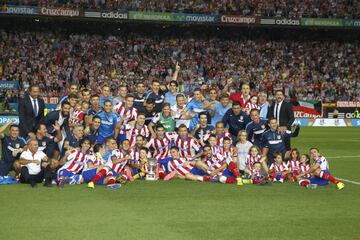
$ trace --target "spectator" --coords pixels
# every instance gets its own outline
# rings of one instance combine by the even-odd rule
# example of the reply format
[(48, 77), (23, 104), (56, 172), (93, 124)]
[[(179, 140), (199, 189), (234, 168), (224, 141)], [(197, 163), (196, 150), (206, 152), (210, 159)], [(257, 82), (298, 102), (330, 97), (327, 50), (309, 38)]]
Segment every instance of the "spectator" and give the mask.
[(267, 95), (266, 93), (262, 91), (263, 92), (259, 92), (258, 97), (258, 105), (260, 108), (260, 118), (264, 120), (267, 120), (267, 116), (269, 108), (269, 103), (267, 101)]

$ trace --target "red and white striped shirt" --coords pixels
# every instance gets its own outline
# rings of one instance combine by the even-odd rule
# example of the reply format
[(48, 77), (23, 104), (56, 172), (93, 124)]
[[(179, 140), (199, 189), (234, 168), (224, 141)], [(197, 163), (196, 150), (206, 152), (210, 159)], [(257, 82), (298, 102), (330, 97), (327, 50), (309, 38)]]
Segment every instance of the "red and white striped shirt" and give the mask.
[(92, 169), (88, 167), (88, 164), (91, 163), (95, 166), (93, 167), (97, 167), (105, 163), (101, 155), (102, 154), (97, 153), (93, 154), (92, 152), (91, 154), (87, 154), (86, 157), (85, 163), (86, 163), (84, 168), (83, 171), (85, 171), (89, 169)]
[(113, 109), (117, 115), (123, 119), (124, 119), (123, 124), (127, 124), (128, 122), (133, 120), (137, 120), (138, 112), (136, 108), (132, 107), (130, 109), (126, 109), (125, 107), (125, 103), (124, 102), (120, 102), (114, 106)]
[(154, 148), (153, 157), (157, 159), (157, 160), (167, 158), (171, 155), (170, 154), (171, 141), (173, 141), (177, 134), (172, 132), (167, 132), (163, 135), (165, 136), (161, 139), (157, 138), (159, 137), (153, 138), (152, 137), (148, 143), (147, 143), (146, 147), (149, 148)]
[[(223, 141), (225, 137), (230, 138), (231, 142), (232, 145), (232, 141), (231, 134), (228, 132), (226, 132), (220, 135), (216, 135), (217, 137), (217, 146), (222, 147), (223, 145)], [(211, 134), (215, 134), (214, 130), (213, 132), (209, 132), (211, 133), (205, 135), (204, 137), (204, 141), (207, 141), (209, 139), (210, 135)]]
[(214, 155), (221, 153), (220, 152), (220, 147), (216, 145), (211, 147), (212, 153)]
[(167, 167), (168, 172), (176, 171), (179, 174), (183, 176), (191, 172), (190, 171), (192, 170), (193, 166), (190, 164), (183, 166), (183, 165), (185, 162), (191, 160), (187, 158), (180, 158), (178, 159), (174, 159), (169, 161)]
[[(310, 166), (311, 168), (310, 164), (302, 164), (301, 162), (300, 167), (299, 173), (304, 173), (310, 170)], [(311, 174), (307, 174), (302, 177), (304, 178), (310, 178), (311, 176)]]
[(76, 149), (72, 149), (69, 156), (67, 157), (67, 161), (61, 169), (64, 169), (75, 174), (79, 173), (84, 167), (85, 166), (86, 154), (84, 154), (80, 151)]
[(232, 158), (237, 156), (237, 154), (235, 154), (235, 150), (233, 146), (231, 146), (229, 150), (225, 150), (224, 147), (221, 147), (219, 152), (221, 156), (223, 156), (225, 158), (230, 158), (228, 157)]
[(136, 143), (136, 137), (139, 135), (141, 135), (147, 139), (148, 139), (150, 135), (150, 130), (149, 132), (148, 126), (144, 125), (141, 129), (137, 129), (136, 127), (131, 127), (128, 125), (126, 125), (124, 130), (123, 131), (126, 135), (126, 139), (130, 140), (129, 141), (130, 147), (133, 147)]
[(174, 140), (175, 145), (179, 150), (180, 157), (184, 157), (182, 158), (189, 157), (194, 157), (196, 153), (197, 152), (199, 151), (201, 147), (197, 140), (191, 137), (186, 137), (185, 141), (184, 139), (183, 141), (179, 135), (177, 135)]
[(300, 166), (301, 162), (296, 160), (295, 161), (293, 160), (289, 160), (287, 163), (288, 168), (292, 173), (296, 175), (299, 174), (300, 168)]
[(74, 110), (71, 114), (69, 121), (69, 124), (72, 125), (79, 124), (83, 124), (84, 120), (85, 113), (83, 111), (79, 110)]
[(245, 107), (246, 110), (259, 109), (260, 110), (259, 106), (256, 104), (254, 104), (250, 102), (248, 102)]
[(261, 155), (259, 154), (255, 156), (253, 156), (250, 154), (248, 154), (246, 160), (246, 165), (251, 171), (253, 168), (254, 163), (259, 162), (260, 162), (261, 159)]
[(281, 173), (288, 170), (288, 167), (286, 163), (282, 162), (279, 166), (277, 163), (272, 163), (269, 169), (270, 171), (275, 170), (276, 173)]
[(213, 155), (212, 158), (206, 158), (204, 162), (205, 162), (205, 163), (210, 169), (211, 170), (215, 170), (221, 167), (222, 166), (225, 159), (224, 157), (223, 157), (219, 154), (215, 155)]
[(119, 162), (113, 163), (113, 159), (115, 158), (117, 159), (124, 158), (126, 155), (118, 149), (116, 149), (112, 151), (112, 153), (107, 161), (106, 165), (107, 165), (115, 171), (115, 172), (120, 174), (123, 170), (128, 162), (128, 160), (123, 161)]

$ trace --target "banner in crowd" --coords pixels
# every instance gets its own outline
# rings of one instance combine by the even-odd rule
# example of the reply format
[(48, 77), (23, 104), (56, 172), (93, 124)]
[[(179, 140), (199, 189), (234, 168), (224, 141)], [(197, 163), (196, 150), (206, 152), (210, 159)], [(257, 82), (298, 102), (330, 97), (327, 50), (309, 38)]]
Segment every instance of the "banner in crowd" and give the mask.
[(322, 117), (322, 101), (308, 100), (306, 101), (298, 101), (291, 103), (293, 104), (293, 108), (294, 114), (296, 118), (317, 118)]
[(338, 101), (336, 105), (337, 106), (329, 107), (324, 107), (324, 116), (329, 118), (352, 119), (360, 119), (360, 110), (359, 112), (360, 106), (360, 102), (358, 101)]
[(295, 26), (299, 26), (300, 24), (300, 20), (298, 19), (285, 19), (287, 18), (279, 19), (267, 18), (264, 18), (260, 19), (260, 24), (263, 25), (278, 25)]
[(337, 27), (341, 27), (344, 25), (343, 20), (344, 19), (330, 18), (301, 18), (301, 25), (304, 26), (322, 26)]
[(0, 81), (0, 91), (13, 90), (17, 90), (19, 89), (19, 85), (18, 81)]
[(114, 19), (128, 19), (128, 13), (123, 11), (104, 11), (98, 12), (90, 11), (85, 11), (84, 14), (85, 17), (93, 18), (97, 18)]
[(40, 12), (41, 15), (54, 16), (73, 17), (79, 17), (81, 13), (80, 10), (76, 9), (65, 8), (59, 7), (41, 7)]
[(186, 22), (190, 22), (197, 23), (195, 22), (204, 23), (213, 23), (218, 22), (219, 18), (218, 19), (218, 15), (202, 14), (195, 14), (179, 13), (175, 13), (174, 16), (174, 21)]
[(255, 17), (250, 16), (234, 15), (222, 15), (220, 19), (221, 24), (222, 23), (237, 24), (256, 24), (257, 22), (257, 18)]
[(15, 119), (15, 122), (12, 124), (19, 124), (19, 117), (16, 115), (0, 115), (0, 126), (4, 125), (10, 121), (10, 120)]
[(344, 26), (347, 27), (360, 27), (360, 19), (344, 19), (343, 22)]
[(158, 12), (147, 12), (133, 11), (129, 11), (128, 14), (128, 18), (132, 20), (136, 20), (155, 21), (174, 21), (174, 13)]
[(17, 6), (9, 5), (5, 5), (0, 7), (0, 12), (2, 13), (13, 14), (30, 15), (37, 15), (38, 13), (38, 7), (26, 6), (21, 5)]

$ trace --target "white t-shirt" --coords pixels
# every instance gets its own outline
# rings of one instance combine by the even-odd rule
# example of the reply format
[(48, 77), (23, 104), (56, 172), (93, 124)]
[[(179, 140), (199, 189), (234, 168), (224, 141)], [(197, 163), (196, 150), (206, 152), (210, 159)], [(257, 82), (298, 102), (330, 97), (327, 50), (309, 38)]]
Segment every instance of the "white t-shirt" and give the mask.
[(30, 163), (22, 166), (26, 166), (28, 168), (30, 176), (31, 175), (36, 175), (41, 171), (41, 159), (43, 159), (46, 155), (45, 153), (39, 150), (33, 155), (31, 151), (28, 148), (28, 150), (23, 152), (20, 157), (21, 158), (27, 160), (36, 160), (40, 161), (40, 163), (38, 165), (35, 163)]
[(246, 165), (246, 160), (249, 150), (253, 144), (251, 142), (247, 141), (243, 144), (239, 142), (236, 145), (238, 152), (238, 160), (239, 168), (240, 170), (244, 170)]
[(189, 128), (190, 122), (190, 120), (187, 120), (181, 119), (181, 111), (185, 110), (185, 108), (186, 110), (185, 105), (183, 109), (179, 109), (176, 104), (171, 107), (171, 111), (176, 112), (174, 113), (176, 114), (171, 116), (173, 117), (175, 121), (176, 127), (177, 128), (182, 124), (183, 124), (187, 127)]

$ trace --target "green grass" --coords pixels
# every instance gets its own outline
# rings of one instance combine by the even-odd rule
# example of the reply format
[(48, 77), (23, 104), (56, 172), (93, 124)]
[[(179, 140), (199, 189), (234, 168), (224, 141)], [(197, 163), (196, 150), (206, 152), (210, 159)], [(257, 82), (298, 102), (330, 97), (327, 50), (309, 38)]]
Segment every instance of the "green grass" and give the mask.
[[(148, 239), (298, 239), (360, 239), (360, 186), (348, 183), (343, 191), (338, 191), (334, 185), (311, 190), (301, 188), (294, 184), (274, 184), (268, 187), (254, 186), (240, 186), (191, 182), (175, 180), (168, 182), (151, 182), (141, 181), (131, 183), (116, 191), (107, 191), (102, 185), (93, 190), (88, 189), (84, 186), (66, 186), (61, 190), (54, 188), (48, 189), (38, 186), (35, 190), (26, 185), (0, 186), (0, 239)], [(297, 146), (302, 152), (307, 151), (309, 147), (316, 146), (329, 158), (331, 170), (335, 176), (360, 182), (360, 157), (330, 158), (336, 156), (360, 156), (360, 128), (306, 128), (301, 130), (300, 137), (293, 140), (293, 146)]]

